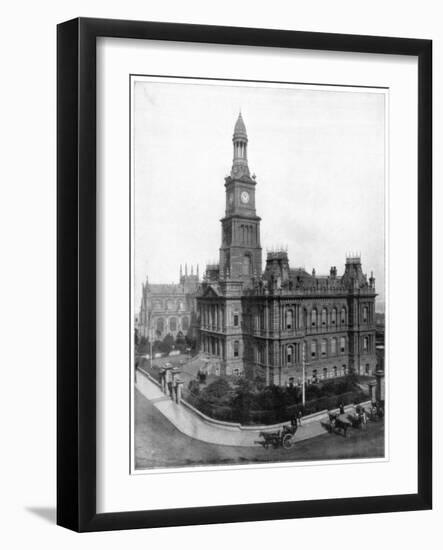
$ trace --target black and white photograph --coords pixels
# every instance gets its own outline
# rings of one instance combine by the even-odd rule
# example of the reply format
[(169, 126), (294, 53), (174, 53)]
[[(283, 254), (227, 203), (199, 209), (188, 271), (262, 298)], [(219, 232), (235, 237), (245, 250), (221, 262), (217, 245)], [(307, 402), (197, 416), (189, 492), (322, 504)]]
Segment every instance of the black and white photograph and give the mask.
[(262, 464), (329, 462), (388, 460), (389, 410), (389, 350), (385, 333), (385, 315), (389, 302), (386, 254), (386, 209), (388, 193), (388, 127), (389, 90), (381, 88), (165, 77), (133, 74), (130, 79), (131, 109), (131, 342), (131, 464), (133, 473), (197, 467), (258, 467)]
[(2, 224), (2, 360), (1, 547), (10, 550), (44, 546), (46, 550), (145, 548), (207, 550), (286, 547), (418, 550), (426, 540), (432, 550), (441, 539), (443, 484), (438, 482), (443, 430), (442, 382), (443, 264), (443, 184), (443, 175), (441, 122), (443, 90), (443, 30), (436, 0), (399, 4), (378, 0), (363, 6), (347, 0), (304, 2), (247, 0), (138, 2), (24, 0), (4, 5), (2, 115), (4, 142)]

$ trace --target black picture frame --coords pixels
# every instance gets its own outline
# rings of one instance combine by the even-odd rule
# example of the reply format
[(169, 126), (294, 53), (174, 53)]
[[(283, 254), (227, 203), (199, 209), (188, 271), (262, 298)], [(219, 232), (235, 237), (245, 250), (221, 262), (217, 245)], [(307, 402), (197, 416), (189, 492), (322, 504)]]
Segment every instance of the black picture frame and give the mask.
[[(348, 35), (135, 21), (78, 18), (57, 25), (57, 58), (57, 174), (58, 188), (57, 211), (57, 303), (57, 454), (57, 524), (79, 532), (294, 518), (431, 509), (432, 505), (432, 159), (432, 44), (431, 40)], [(418, 394), (418, 490), (416, 494), (236, 505), (97, 514), (96, 508), (96, 206), (96, 42), (97, 37), (107, 37), (287, 48), (416, 56), (418, 60)]]

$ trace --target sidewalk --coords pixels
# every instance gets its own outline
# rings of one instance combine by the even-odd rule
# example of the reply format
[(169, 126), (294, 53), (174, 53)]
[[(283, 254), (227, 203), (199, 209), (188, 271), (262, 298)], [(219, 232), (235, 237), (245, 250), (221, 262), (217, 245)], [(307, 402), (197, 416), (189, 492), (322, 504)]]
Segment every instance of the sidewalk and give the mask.
[[(136, 387), (179, 431), (188, 436), (205, 442), (219, 445), (242, 446), (250, 447), (258, 444), (254, 442), (260, 439), (260, 431), (276, 431), (279, 427), (260, 427), (256, 429), (252, 427), (241, 427), (235, 424), (230, 426), (207, 420), (182, 404), (177, 404), (164, 394), (159, 387), (142, 373), (137, 372)], [(314, 419), (306, 419), (298, 429), (294, 437), (294, 441), (301, 441), (327, 433), (326, 425), (328, 418), (327, 413)]]

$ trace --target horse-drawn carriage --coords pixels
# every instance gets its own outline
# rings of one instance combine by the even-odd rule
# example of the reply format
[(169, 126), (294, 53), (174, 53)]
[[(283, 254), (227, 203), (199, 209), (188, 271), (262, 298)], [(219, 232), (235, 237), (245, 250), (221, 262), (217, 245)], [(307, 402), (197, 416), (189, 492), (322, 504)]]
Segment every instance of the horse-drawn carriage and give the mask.
[(372, 421), (376, 421), (382, 417), (383, 411), (379, 404), (378, 407), (371, 407), (368, 411), (360, 405), (355, 405), (355, 412), (349, 412), (345, 414), (342, 409), (342, 413), (329, 413), (329, 430), (332, 434), (333, 431), (341, 430), (346, 438), (346, 432), (349, 427), (357, 429), (364, 429), (368, 420)]
[(338, 431), (343, 433), (344, 437), (346, 437), (347, 430), (352, 426), (352, 422), (349, 419), (346, 414), (333, 413), (329, 413), (329, 429), (330, 433), (336, 432)]
[(291, 448), (294, 442), (294, 436), (297, 430), (297, 425), (292, 423), (290, 427), (285, 425), (281, 430), (279, 430), (272, 432), (266, 432), (262, 431), (259, 435), (262, 439), (255, 441), (255, 443), (260, 444), (266, 449), (270, 447), (275, 448), (283, 447), (283, 448), (287, 449)]

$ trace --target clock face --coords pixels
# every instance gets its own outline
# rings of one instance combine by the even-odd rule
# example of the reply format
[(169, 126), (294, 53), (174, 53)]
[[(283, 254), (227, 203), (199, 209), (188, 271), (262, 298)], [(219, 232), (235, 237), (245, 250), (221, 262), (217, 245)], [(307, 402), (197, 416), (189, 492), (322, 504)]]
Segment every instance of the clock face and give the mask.
[(240, 197), (241, 201), (243, 204), (247, 204), (249, 201), (249, 193), (246, 191), (242, 191)]

